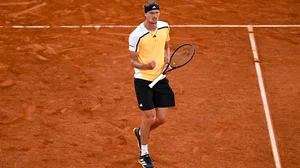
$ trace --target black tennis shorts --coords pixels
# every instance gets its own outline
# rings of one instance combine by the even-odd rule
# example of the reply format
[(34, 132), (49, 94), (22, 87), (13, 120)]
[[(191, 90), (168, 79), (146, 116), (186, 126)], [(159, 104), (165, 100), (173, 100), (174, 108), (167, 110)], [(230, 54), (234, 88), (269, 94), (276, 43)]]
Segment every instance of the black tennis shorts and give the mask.
[(135, 90), (138, 103), (138, 107), (142, 110), (150, 110), (154, 108), (165, 107), (171, 107), (175, 106), (175, 100), (174, 93), (169, 85), (169, 82), (167, 78), (165, 78), (159, 81), (152, 89), (148, 86), (151, 82), (146, 80), (140, 79), (136, 79), (135, 77), (134, 82)]

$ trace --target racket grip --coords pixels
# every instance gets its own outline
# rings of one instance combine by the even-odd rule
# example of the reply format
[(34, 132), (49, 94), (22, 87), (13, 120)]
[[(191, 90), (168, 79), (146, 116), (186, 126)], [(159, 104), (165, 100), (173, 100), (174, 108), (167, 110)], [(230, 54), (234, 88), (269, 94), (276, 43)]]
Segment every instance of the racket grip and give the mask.
[(162, 78), (166, 76), (167, 75), (161, 74), (153, 81), (151, 81), (153, 82), (148, 85), (150, 88), (154, 88), (152, 87)]

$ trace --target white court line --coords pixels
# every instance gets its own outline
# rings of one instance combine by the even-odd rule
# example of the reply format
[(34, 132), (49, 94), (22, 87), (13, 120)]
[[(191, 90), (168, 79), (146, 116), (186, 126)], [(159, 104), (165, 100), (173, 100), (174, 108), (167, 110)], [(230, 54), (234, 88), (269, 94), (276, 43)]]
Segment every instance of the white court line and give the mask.
[(25, 28), (34, 29), (32, 28), (37, 29), (46, 29), (51, 27), (49, 26), (11, 26), (11, 28), (20, 29), (22, 28), (27, 29)]
[(78, 29), (82, 27), (83, 26), (53, 26), (53, 28), (65, 28), (74, 29)]
[(249, 36), (253, 53), (254, 60), (257, 74), (258, 78), (259, 85), (261, 93), (265, 114), (267, 122), (268, 129), (271, 142), (272, 149), (276, 168), (281, 168), (280, 158), (279, 156), (275, 138), (272, 124), (272, 120), (271, 120), (269, 108), (266, 95), (264, 84), (262, 76), (257, 49), (256, 45), (255, 38), (252, 26), (248, 26), (248, 28)]
[(192, 28), (236, 28), (247, 27), (251, 26), (253, 27), (270, 28), (285, 28), (283, 27), (287, 28), (298, 27), (300, 28), (300, 25), (170, 25), (170, 27), (178, 27), (183, 28), (187, 27)]
[[(28, 29), (33, 28), (40, 29), (59, 28), (75, 29), (86, 28), (130, 28), (134, 28), (138, 26), (136, 25), (84, 25), (80, 26), (78, 25), (70, 26), (72, 25), (58, 26), (49, 26), (45, 25), (35, 26), (28, 26), (16, 25), (14, 26), (0, 26), (0, 28), (7, 28), (24, 29)], [(267, 28), (300, 28), (300, 25), (170, 25), (170, 27), (181, 28), (240, 28), (244, 27), (246, 28), (250, 26), (252, 27)]]

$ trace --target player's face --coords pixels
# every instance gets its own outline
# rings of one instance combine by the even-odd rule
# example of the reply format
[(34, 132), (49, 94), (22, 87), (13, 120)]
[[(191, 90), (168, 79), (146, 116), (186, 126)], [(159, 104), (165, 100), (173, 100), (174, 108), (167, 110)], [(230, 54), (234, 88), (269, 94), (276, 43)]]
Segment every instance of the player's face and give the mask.
[(159, 18), (160, 12), (159, 10), (150, 10), (152, 11), (148, 11), (145, 15), (147, 21), (152, 24), (156, 24)]

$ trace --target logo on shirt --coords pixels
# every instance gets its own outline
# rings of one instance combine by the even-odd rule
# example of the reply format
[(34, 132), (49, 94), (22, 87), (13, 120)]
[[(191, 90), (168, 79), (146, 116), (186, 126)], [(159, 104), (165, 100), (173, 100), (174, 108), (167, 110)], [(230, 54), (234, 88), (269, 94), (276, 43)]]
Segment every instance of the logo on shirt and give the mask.
[(143, 107), (143, 104), (141, 103), (140, 102), (139, 107)]

